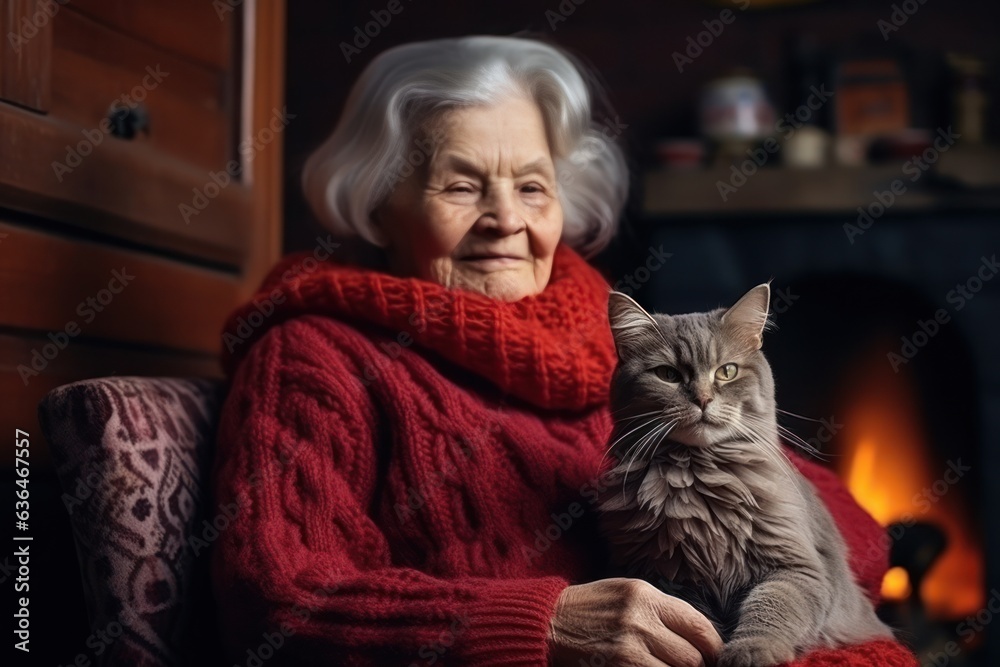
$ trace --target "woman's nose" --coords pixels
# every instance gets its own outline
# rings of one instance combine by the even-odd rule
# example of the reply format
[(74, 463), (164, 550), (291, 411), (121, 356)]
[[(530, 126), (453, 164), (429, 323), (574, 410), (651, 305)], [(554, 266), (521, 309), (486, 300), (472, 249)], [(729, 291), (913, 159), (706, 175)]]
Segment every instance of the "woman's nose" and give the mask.
[(497, 234), (505, 236), (519, 232), (525, 225), (516, 207), (513, 194), (494, 191), (484, 198), (484, 207), (479, 222), (485, 227), (492, 230)]

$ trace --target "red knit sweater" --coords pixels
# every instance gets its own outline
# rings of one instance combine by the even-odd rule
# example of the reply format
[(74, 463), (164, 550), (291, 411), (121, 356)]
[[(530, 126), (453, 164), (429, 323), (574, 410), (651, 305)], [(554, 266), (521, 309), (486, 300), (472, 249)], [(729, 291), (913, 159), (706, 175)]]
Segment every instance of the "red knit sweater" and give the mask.
[[(224, 365), (232, 380), (219, 428), (215, 484), (217, 509), (233, 518), (212, 549), (213, 583), (225, 642), (235, 664), (358, 665), (546, 665), (548, 626), (557, 597), (566, 586), (599, 578), (607, 561), (592, 516), (601, 459), (612, 426), (606, 403), (615, 356), (607, 321), (607, 281), (566, 245), (558, 246), (549, 285), (541, 294), (509, 303), (464, 290), (329, 262), (317, 266), (306, 254), (290, 255), (276, 266), (253, 301), (233, 313), (226, 326)], [(796, 459), (819, 486), (852, 547), (852, 567), (874, 597), (887, 562), (877, 525), (852, 501), (830, 472)], [(807, 664), (915, 665), (903, 647), (882, 641), (854, 652), (838, 651)]]

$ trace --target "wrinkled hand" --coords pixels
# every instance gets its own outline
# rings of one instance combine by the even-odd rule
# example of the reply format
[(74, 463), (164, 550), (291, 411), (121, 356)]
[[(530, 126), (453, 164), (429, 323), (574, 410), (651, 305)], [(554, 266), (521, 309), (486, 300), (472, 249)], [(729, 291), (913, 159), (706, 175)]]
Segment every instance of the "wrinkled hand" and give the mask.
[(580, 665), (599, 664), (621, 667), (700, 667), (713, 664), (723, 642), (711, 622), (688, 603), (660, 591), (643, 580), (626, 578), (612, 578), (566, 588), (560, 596), (551, 622), (550, 643), (550, 666), (555, 667), (576, 667)]

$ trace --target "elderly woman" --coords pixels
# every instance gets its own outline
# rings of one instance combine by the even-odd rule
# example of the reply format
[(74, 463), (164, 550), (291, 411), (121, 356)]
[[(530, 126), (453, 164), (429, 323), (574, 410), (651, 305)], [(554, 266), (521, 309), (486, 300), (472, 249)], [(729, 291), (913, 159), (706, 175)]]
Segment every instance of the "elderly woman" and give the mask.
[[(608, 283), (581, 256), (597, 251), (611, 239), (626, 192), (627, 173), (621, 153), (592, 122), (592, 93), (580, 67), (563, 52), (532, 39), (473, 37), (406, 44), (377, 56), (355, 84), (338, 127), (305, 165), (304, 189), (319, 218), (338, 236), (360, 236), (384, 251), (384, 268), (365, 268), (334, 258), (318, 263), (310, 253), (290, 256), (276, 266), (253, 300), (230, 317), (224, 362), (232, 381), (218, 436), (217, 503), (235, 516), (213, 550), (213, 578), (225, 642), (235, 664), (356, 665), (701, 665), (712, 661), (722, 642), (710, 622), (687, 604), (635, 579), (601, 579), (605, 561), (591, 513), (601, 485), (600, 466), (612, 425), (606, 402), (616, 357), (607, 319)], [(874, 529), (856, 506), (846, 504), (838, 519)], [(877, 583), (886, 555), (882, 544), (869, 559)], [(906, 665), (906, 652), (885, 644), (878, 650)]]

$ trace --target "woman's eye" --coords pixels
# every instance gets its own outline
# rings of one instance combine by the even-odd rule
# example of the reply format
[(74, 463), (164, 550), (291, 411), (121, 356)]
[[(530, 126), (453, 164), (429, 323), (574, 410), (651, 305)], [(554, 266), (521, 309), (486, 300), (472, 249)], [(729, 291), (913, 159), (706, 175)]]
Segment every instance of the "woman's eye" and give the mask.
[(734, 363), (727, 363), (719, 368), (715, 374), (717, 379), (723, 381), (729, 381), (734, 379), (738, 373), (738, 366)]
[(521, 190), (523, 193), (530, 194), (542, 193), (543, 189), (539, 186), (535, 184), (521, 186)]
[(655, 374), (663, 381), (674, 384), (681, 382), (682, 378), (680, 372), (675, 368), (664, 364), (653, 369)]
[(474, 193), (474, 188), (467, 184), (459, 184), (451, 187), (449, 189), (450, 192), (463, 193)]

